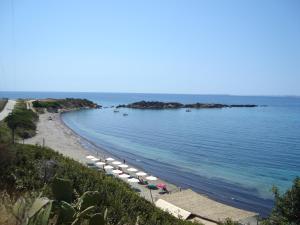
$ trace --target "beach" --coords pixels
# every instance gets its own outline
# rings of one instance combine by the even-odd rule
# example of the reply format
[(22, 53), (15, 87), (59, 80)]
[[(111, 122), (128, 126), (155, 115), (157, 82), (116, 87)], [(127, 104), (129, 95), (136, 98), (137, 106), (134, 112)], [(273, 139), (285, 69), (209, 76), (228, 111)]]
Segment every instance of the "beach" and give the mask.
[[(168, 192), (163, 192), (160, 188), (151, 190), (145, 185), (138, 183), (131, 183), (125, 178), (120, 178), (117, 174), (113, 174), (112, 169), (106, 169), (105, 172), (122, 180), (131, 186), (139, 195), (160, 208), (171, 213), (178, 218), (182, 218), (200, 222), (206, 225), (216, 224), (220, 221), (225, 221), (228, 217), (243, 224), (256, 224), (258, 214), (250, 211), (248, 211), (217, 202), (202, 194), (197, 193), (189, 189), (183, 189), (162, 179), (148, 181), (148, 183), (156, 187), (159, 184), (165, 185)], [(96, 145), (92, 142), (79, 135), (65, 124), (62, 118), (62, 114), (75, 110), (63, 111), (57, 113), (53, 113), (45, 112), (39, 115), (39, 120), (37, 124), (37, 132), (34, 137), (24, 140), (24, 144), (30, 144), (48, 147), (87, 166), (93, 165), (92, 168), (100, 170), (105, 169), (101, 166), (97, 167), (92, 160), (87, 158), (87, 156), (94, 156), (107, 164), (112, 165), (116, 170), (121, 168), (113, 163), (117, 161), (125, 163), (122, 159), (115, 154), (111, 154), (108, 149), (104, 149)], [(137, 176), (136, 172), (130, 172), (126, 170), (133, 165), (126, 163), (129, 167), (121, 170), (125, 173), (132, 175), (130, 176), (146, 180), (145, 177), (152, 175), (146, 170), (142, 166), (132, 166), (139, 171), (146, 172), (147, 175)], [(27, 109), (32, 109), (32, 104), (27, 104)], [(108, 157), (114, 158), (114, 161), (106, 161)], [(87, 112), (89, 112), (89, 109), (81, 109)]]
[[(101, 159), (102, 162), (108, 157), (113, 157), (114, 159), (122, 162), (123, 160), (109, 154), (108, 150), (100, 148), (87, 140), (83, 138), (78, 135), (68, 127), (64, 123), (61, 118), (61, 113), (49, 113), (39, 114), (39, 120), (37, 126), (37, 134), (33, 137), (25, 140), (23, 144), (30, 144), (44, 146), (51, 148), (60, 153), (81, 163), (85, 165), (92, 162), (85, 156), (92, 155)], [(140, 195), (149, 201), (154, 202), (162, 195), (158, 193), (162, 190), (149, 190), (146, 186), (140, 185), (136, 183), (129, 183), (134, 188), (138, 188), (140, 191)], [(160, 179), (148, 183), (154, 184), (163, 183), (167, 185), (167, 189), (172, 193), (179, 191), (180, 188), (174, 185), (164, 181)], [(142, 168), (135, 168), (142, 170)], [(148, 173), (149, 177), (151, 175)]]

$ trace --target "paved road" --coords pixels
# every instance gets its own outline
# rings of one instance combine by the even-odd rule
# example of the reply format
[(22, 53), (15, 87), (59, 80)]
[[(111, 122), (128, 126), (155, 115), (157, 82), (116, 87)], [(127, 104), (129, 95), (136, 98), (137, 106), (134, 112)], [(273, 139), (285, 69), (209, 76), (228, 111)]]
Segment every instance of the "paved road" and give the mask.
[(12, 112), (13, 109), (16, 103), (16, 101), (14, 100), (8, 100), (8, 101), (5, 107), (0, 113), (0, 121), (4, 119), (4, 118), (8, 116), (9, 113)]

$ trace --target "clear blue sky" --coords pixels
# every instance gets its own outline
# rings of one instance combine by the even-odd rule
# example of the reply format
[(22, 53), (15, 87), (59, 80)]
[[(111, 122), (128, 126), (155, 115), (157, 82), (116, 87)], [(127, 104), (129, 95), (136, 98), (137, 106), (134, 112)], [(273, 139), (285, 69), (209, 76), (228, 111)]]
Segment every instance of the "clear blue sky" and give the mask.
[(194, 0), (171, 1), (158, 0), (138, 1), (62, 0), (1, 0), (0, 5), (0, 90), (37, 91), (89, 91), (112, 92), (178, 93), (257, 95), (300, 95), (300, 0), (238, 0), (234, 1)]

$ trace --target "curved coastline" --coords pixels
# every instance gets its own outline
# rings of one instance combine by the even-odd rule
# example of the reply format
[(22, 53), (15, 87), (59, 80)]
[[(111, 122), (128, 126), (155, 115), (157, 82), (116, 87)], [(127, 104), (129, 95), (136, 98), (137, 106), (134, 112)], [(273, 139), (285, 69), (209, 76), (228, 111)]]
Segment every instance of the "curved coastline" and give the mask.
[[(246, 201), (242, 202), (237, 199), (229, 198), (229, 195), (223, 197), (220, 193), (216, 195), (214, 187), (220, 187), (225, 195), (230, 188), (238, 190), (239, 189), (247, 190), (247, 188), (236, 185), (230, 184), (225, 181), (219, 179), (200, 177), (197, 175), (189, 174), (188, 178), (189, 177), (193, 179), (201, 179), (203, 184), (201, 187), (197, 188), (190, 184), (183, 178), (181, 182), (175, 179), (170, 179), (170, 177), (160, 173), (161, 181), (169, 185), (173, 185), (174, 187), (179, 189), (178, 185), (183, 188), (190, 188), (202, 195), (206, 195), (210, 198), (222, 203), (246, 210), (257, 211), (263, 216), (266, 216), (271, 210), (267, 207), (262, 207), (258, 211), (258, 209), (252, 206), (248, 206), (245, 202)], [(62, 117), (64, 115), (60, 115), (60, 120), (63, 125), (73, 132), (73, 134), (80, 138), (84, 147), (88, 150), (93, 152), (102, 154), (103, 157), (113, 157), (122, 161), (122, 157), (120, 155), (110, 152), (107, 147), (104, 147), (82, 136), (69, 126), (65, 122)], [(131, 161), (128, 163), (139, 169), (145, 170), (147, 172), (157, 173), (157, 171), (153, 168), (159, 164), (156, 162), (147, 162), (147, 164), (152, 164), (143, 166), (148, 168), (146, 169), (142, 168), (142, 166), (138, 165)], [(273, 200), (264, 199), (257, 197), (253, 195), (252, 196), (245, 194), (245, 196), (241, 196), (241, 198), (250, 198), (249, 202), (250, 201), (255, 202), (255, 201), (267, 203), (271, 208), (273, 204)], [(211, 188), (207, 186), (204, 184), (210, 184)], [(167, 171), (165, 173), (171, 172), (173, 171)], [(68, 113), (65, 112), (61, 114)], [(84, 145), (87, 144), (88, 146)], [(134, 160), (134, 158), (131, 159)], [(171, 165), (168, 166), (171, 167)]]

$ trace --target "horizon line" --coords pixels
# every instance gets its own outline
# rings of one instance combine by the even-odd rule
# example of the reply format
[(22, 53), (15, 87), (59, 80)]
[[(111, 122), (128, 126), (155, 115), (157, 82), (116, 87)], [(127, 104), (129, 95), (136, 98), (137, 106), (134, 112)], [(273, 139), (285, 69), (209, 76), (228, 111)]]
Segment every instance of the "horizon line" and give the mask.
[(10, 91), (0, 90), (0, 92), (18, 92), (39, 93), (37, 92), (44, 93), (94, 93), (113, 94), (141, 94), (160, 95), (158, 94), (165, 95), (204, 95), (223, 96), (250, 97), (297, 97), (295, 98), (300, 97), (300, 95), (296, 95), (284, 94), (280, 95), (272, 94), (261, 94), (263, 95), (256, 94), (258, 95), (250, 94), (212, 94), (188, 93), (164, 93), (156, 92), (158, 93), (148, 92), (115, 92), (107, 91), (109, 92), (93, 91), (14, 91), (8, 90)]

